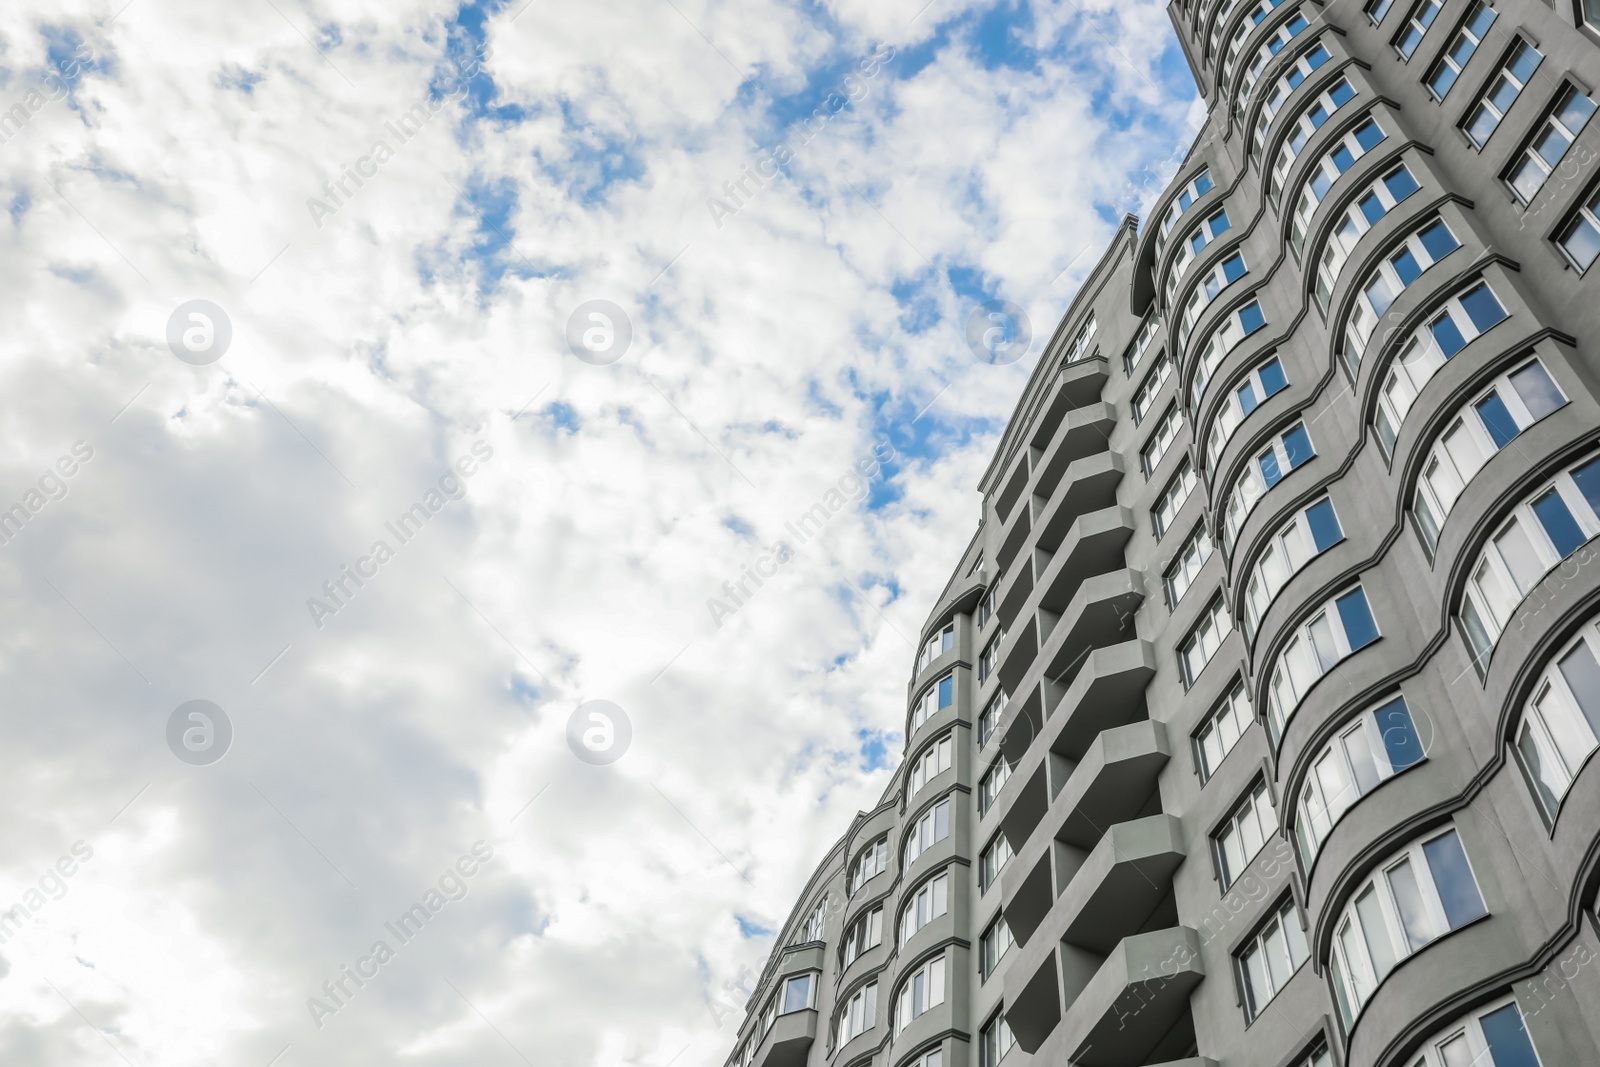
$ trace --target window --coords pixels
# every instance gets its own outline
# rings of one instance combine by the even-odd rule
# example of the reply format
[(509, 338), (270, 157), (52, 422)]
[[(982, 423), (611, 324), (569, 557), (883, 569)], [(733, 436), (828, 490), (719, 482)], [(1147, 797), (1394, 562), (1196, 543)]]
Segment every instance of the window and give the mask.
[(1252, 299), (1230, 312), (1212, 332), (1198, 357), (1195, 376), (1191, 384), (1190, 402), (1193, 409), (1198, 409), (1207, 384), (1224, 357), (1247, 337), (1265, 326), (1266, 319), (1258, 301)]
[(947, 734), (927, 748), (913, 764), (908, 780), (906, 791), (907, 804), (931, 780), (950, 768), (952, 764), (953, 737)]
[(1216, 462), (1223, 448), (1244, 419), (1266, 400), (1286, 387), (1288, 383), (1280, 360), (1274, 356), (1244, 377), (1232, 390), (1219, 407), (1213, 418), (1201, 458), (1203, 467), (1210, 469)]
[(1444, 220), (1435, 217), (1404, 238), (1400, 244), (1377, 264), (1360, 286), (1345, 326), (1345, 358), (1350, 365), (1357, 367), (1379, 319), (1403, 290), (1430, 267), (1460, 246)]
[(950, 831), (950, 800), (946, 797), (921, 815), (913, 827), (906, 840), (902, 867), (909, 867), (918, 857), (935, 844), (947, 838)]
[(998, 666), (1001, 648), (1006, 638), (1006, 632), (1002, 629), (988, 642), (980, 656), (979, 663), (979, 679), (980, 685), (986, 681)]
[(1185, 302), (1180, 321), (1178, 343), (1180, 347), (1187, 344), (1190, 332), (1197, 318), (1222, 290), (1247, 273), (1247, 266), (1241, 254), (1236, 252), (1212, 266), (1200, 280)]
[(979, 792), (979, 809), (981, 813), (987, 813), (1001, 791), (1011, 772), (1010, 765), (1002, 754), (981, 778)]
[(1544, 671), (1523, 711), (1522, 720), (1516, 729), (1515, 746), (1528, 779), (1547, 815), (1553, 820), (1568, 788), (1596, 746), (1600, 731), (1600, 639), (1592, 620)]
[(1402, 29), (1394, 40), (1394, 45), (1404, 59), (1409, 60), (1436, 18), (1442, 6), (1443, 0), (1418, 0)]
[(1558, 244), (1581, 273), (1586, 271), (1600, 253), (1600, 187), (1597, 187), (1573, 218), (1561, 232)]
[(1338, 1001), (1347, 1029), (1375, 988), (1398, 963), (1439, 937), (1487, 914), (1464, 850), (1455, 828), (1419, 841), (1401, 851), (1358, 888), (1335, 930), (1331, 968)]
[(1463, 1064), (1472, 1067), (1540, 1067), (1540, 1062), (1515, 999), (1508, 997), (1497, 1001), (1487, 1008), (1479, 1009), (1428, 1040), (1420, 1057), (1410, 1067), (1456, 1067)]
[(1178, 469), (1152, 508), (1152, 518), (1155, 535), (1159, 539), (1167, 530), (1198, 482), (1190, 460), (1185, 456)]
[(1417, 527), (1431, 553), (1437, 542), (1439, 533), (1455, 502), (1488, 459), (1534, 423), (1568, 402), (1539, 359), (1533, 359), (1495, 378), (1487, 388), (1466, 402), (1436, 440), (1422, 469), (1412, 505)]
[(953, 622), (928, 638), (922, 647), (917, 660), (916, 672), (920, 673), (930, 663), (939, 656), (954, 648), (954, 627)]
[(1308, 28), (1309, 23), (1303, 12), (1297, 11), (1259, 46), (1242, 80), (1240, 92), (1234, 104), (1235, 118), (1242, 117), (1262, 73), (1273, 58), (1297, 36)]
[(1164, 575), (1164, 584), (1169, 608), (1175, 607), (1212, 554), (1213, 548), (1210, 537), (1202, 523), (1194, 529), (1178, 550), (1176, 556)]
[(1469, 577), (1461, 607), (1462, 625), (1480, 672), (1520, 603), (1548, 571), (1600, 532), (1600, 458), (1593, 458), (1545, 483), (1520, 502), (1483, 549)]
[(978, 740), (980, 748), (986, 745), (1003, 718), (1008, 699), (1007, 693), (1002, 687), (991, 699), (980, 714), (978, 726)]
[(1258, 118), (1251, 149), (1252, 160), (1260, 160), (1266, 136), (1282, 107), (1294, 90), (1312, 73), (1331, 58), (1324, 44), (1318, 41), (1305, 50), (1276, 82), (1272, 91), (1264, 101)]
[(901, 911), (899, 945), (904, 946), (913, 935), (934, 920), (948, 913), (950, 878), (948, 872), (942, 872), (923, 884), (904, 905)]
[(1147, 478), (1152, 474), (1177, 436), (1181, 423), (1178, 407), (1174, 404), (1169, 406), (1149, 436), (1140, 453), (1142, 469)]
[(847, 967), (866, 951), (878, 946), (882, 942), (883, 908), (879, 906), (859, 918), (846, 933), (843, 945), (843, 965)]
[(789, 977), (784, 983), (779, 1014), (785, 1014), (814, 1007), (817, 974), (812, 973)]
[(925, 691), (914, 710), (910, 733), (914, 733), (934, 715), (952, 705), (954, 701), (953, 684), (953, 674), (945, 676)]
[(926, 962), (914, 971), (903, 985), (898, 998), (896, 1032), (902, 1031), (913, 1021), (932, 1008), (945, 1002), (945, 961), (942, 956)]
[(1542, 60), (1542, 54), (1525, 40), (1519, 38), (1513, 46), (1502, 66), (1473, 107), (1469, 110), (1462, 127), (1471, 141), (1479, 147), (1483, 147), (1525, 87)]
[(1224, 640), (1233, 630), (1232, 618), (1225, 609), (1220, 591), (1207, 607), (1194, 627), (1178, 648), (1178, 658), (1186, 688), (1192, 686)]
[(1195, 178), (1185, 185), (1178, 195), (1168, 206), (1161, 220), (1157, 243), (1158, 254), (1172, 228), (1193, 203), (1213, 188), (1213, 183), (1209, 176), (1208, 170), (1202, 170)]
[(1139, 424), (1147, 413), (1155, 397), (1171, 373), (1171, 362), (1163, 352), (1158, 358), (1132, 398), (1130, 407), (1135, 425)]
[(1169, 307), (1178, 282), (1199, 253), (1210, 243), (1219, 238), (1232, 227), (1226, 209), (1219, 209), (1196, 226), (1188, 235), (1174, 260), (1166, 280), (1165, 289), (1166, 302)]
[(1368, 0), (1364, 11), (1374, 25), (1379, 25), (1393, 5), (1393, 0)]
[(1296, 834), (1304, 864), (1309, 869), (1333, 825), (1360, 799), (1384, 781), (1424, 760), (1425, 753), (1405, 699), (1397, 696), (1357, 716), (1343, 727), (1314, 760), (1304, 782), (1296, 809)]
[(1277, 827), (1277, 819), (1267, 792), (1265, 781), (1259, 779), (1214, 838), (1217, 860), (1222, 884), (1224, 891), (1238, 878)]
[[(1286, 0), (1258, 0), (1247, 15), (1238, 25), (1226, 48), (1222, 68), (1223, 72), (1222, 79), (1225, 83), (1230, 80), (1240, 51), (1245, 40), (1250, 34), (1274, 9), (1282, 4)], [(1219, 27), (1229, 15), (1225, 13), (1216, 20)]]
[(886, 834), (878, 838), (864, 848), (858, 855), (852, 867), (847, 880), (847, 893), (853, 895), (856, 890), (867, 881), (886, 870), (887, 866), (888, 839)]
[(1000, 578), (998, 574), (994, 581), (988, 586), (979, 602), (977, 616), (977, 626), (981, 630), (993, 615), (1000, 585)]
[(1407, 168), (1402, 164), (1357, 194), (1345, 209), (1343, 216), (1332, 222), (1329, 239), (1318, 260), (1316, 294), (1320, 309), (1326, 314), (1331, 294), (1346, 260), (1364, 234), (1399, 203), (1418, 190), (1419, 186)]
[(979, 967), (981, 976), (985, 980), (992, 975), (997, 964), (1014, 942), (1003, 914), (985, 930), (980, 939)]
[(935, 1047), (923, 1055), (912, 1061), (908, 1067), (942, 1067), (942, 1048)]
[(1224, 510), (1224, 546), (1231, 553), (1234, 541), (1256, 503), (1287, 474), (1316, 455), (1304, 423), (1297, 423), (1273, 439), (1269, 446), (1247, 463), (1236, 479)]
[(981, 1029), (979, 1043), (979, 1067), (995, 1067), (1005, 1056), (1014, 1044), (1013, 1036), (1001, 1010), (997, 1011)]
[(1596, 104), (1574, 86), (1568, 84), (1557, 97), (1555, 103), (1506, 175), (1505, 180), (1523, 203), (1530, 203), (1537, 194), (1595, 110)]
[(1212, 711), (1196, 735), (1195, 742), (1198, 758), (1197, 762), (1202, 781), (1209, 780), (1223, 760), (1254, 720), (1242, 680), (1237, 680), (1217, 707)]
[(806, 920), (798, 933), (796, 943), (803, 943), (822, 940), (824, 936), (828, 902), (825, 895)]
[(1300, 918), (1293, 898), (1284, 901), (1273, 916), (1239, 956), (1239, 967), (1244, 989), (1244, 1007), (1247, 1018), (1253, 1020), (1307, 959), (1308, 951)]
[(878, 981), (872, 981), (854, 992), (848, 999), (845, 1007), (840, 1014), (838, 1026), (838, 1044), (842, 1046), (873, 1027), (876, 1022)]
[(1480, 282), (1450, 299), (1409, 337), (1385, 376), (1375, 417), (1375, 427), (1379, 441), (1386, 455), (1390, 453), (1405, 418), (1420, 391), (1440, 368), (1479, 335), (1505, 319), (1508, 315), (1488, 284)]
[(1311, 559), (1343, 539), (1342, 529), (1330, 499), (1323, 498), (1289, 518), (1269, 539), (1251, 571), (1246, 585), (1244, 630), (1247, 638), (1253, 641), (1256, 629), (1270, 604), (1292, 576)]
[(1280, 653), (1270, 677), (1269, 694), (1269, 718), (1275, 739), (1281, 739), (1287, 722), (1312, 686), (1346, 657), (1378, 639), (1379, 635), (1363, 588), (1359, 585), (1325, 603), (1309, 620), (1296, 628)]
[(1097, 331), (1097, 322), (1094, 314), (1091, 310), (1088, 318), (1068, 347), (1062, 363), (1071, 363), (1084, 358), (1089, 354), (1089, 345)]
[(1463, 20), (1461, 28), (1430, 71), (1425, 81), (1437, 99), (1443, 100), (1480, 44), (1488, 29), (1496, 18), (1496, 12), (1479, 0), (1474, 0)]
[(1334, 146), (1320, 158), (1310, 172), (1297, 199), (1291, 236), (1291, 242), (1297, 256), (1301, 253), (1311, 220), (1318, 206), (1341, 175), (1352, 167), (1357, 160), (1372, 150), (1386, 138), (1385, 132), (1375, 119), (1369, 116), (1344, 135)]
[(1347, 79), (1341, 77), (1315, 98), (1299, 116), (1274, 160), (1269, 182), (1269, 195), (1276, 202), (1290, 168), (1313, 134), (1342, 106), (1355, 97), (1356, 92)]
[(995, 884), (1012, 854), (1008, 839), (1003, 833), (997, 833), (980, 855), (979, 881), (981, 890), (986, 892), (988, 888)]
[(1146, 354), (1159, 327), (1159, 320), (1153, 314), (1143, 325), (1124, 356), (1125, 375), (1130, 378)]

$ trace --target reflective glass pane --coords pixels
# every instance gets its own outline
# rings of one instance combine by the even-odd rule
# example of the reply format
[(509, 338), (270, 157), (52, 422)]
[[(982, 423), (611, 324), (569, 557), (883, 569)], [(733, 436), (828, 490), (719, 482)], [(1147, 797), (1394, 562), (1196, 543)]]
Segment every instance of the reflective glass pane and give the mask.
[(1532, 508), (1559, 555), (1564, 558), (1570, 555), (1587, 540), (1568, 506), (1559, 493), (1553, 489), (1533, 502)]
[(1433, 876), (1434, 884), (1452, 930), (1487, 914), (1460, 841), (1454, 830), (1425, 844), (1423, 849)]
[(1534, 419), (1539, 419), (1565, 404), (1565, 399), (1541, 363), (1536, 360), (1510, 375), (1510, 380), (1519, 397)]
[(1485, 428), (1493, 440), (1497, 448), (1503, 447), (1516, 437), (1520, 430), (1515, 420), (1498, 393), (1491, 393), (1477, 403), (1475, 408)]
[(1419, 949), (1439, 934), (1429, 916), (1416, 877), (1416, 873), (1409, 859), (1390, 869), (1386, 874), (1406, 938), (1412, 951)]
[(1479, 1021), (1495, 1067), (1539, 1067), (1539, 1062), (1517, 1006), (1513, 1002), (1483, 1016)]

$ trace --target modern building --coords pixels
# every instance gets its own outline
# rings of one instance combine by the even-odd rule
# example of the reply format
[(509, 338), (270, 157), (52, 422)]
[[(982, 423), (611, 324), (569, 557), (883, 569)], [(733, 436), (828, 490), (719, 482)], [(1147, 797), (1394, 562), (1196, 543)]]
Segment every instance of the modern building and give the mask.
[(1129, 217), (1053, 333), (981, 482), (983, 519), (927, 621), (907, 689), (904, 762), (878, 807), (859, 814), (808, 883), (752, 996), (728, 1067), (1134, 1067), (1562, 1067), (1600, 1064), (1600, 760), (1600, 307), (1600, 122), (1592, 122), (1600, 78), (1600, 4), (1567, 0), (1179, 0), (1170, 11), (1210, 119), (1143, 230)]

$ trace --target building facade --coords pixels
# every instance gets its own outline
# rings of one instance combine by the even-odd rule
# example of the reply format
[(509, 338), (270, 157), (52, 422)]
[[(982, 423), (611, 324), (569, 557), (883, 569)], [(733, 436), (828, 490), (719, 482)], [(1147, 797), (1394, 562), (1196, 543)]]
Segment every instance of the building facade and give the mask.
[(877, 808), (860, 813), (805, 888), (752, 997), (727, 1067), (1057, 1067), (1467, 1067), (1600, 1064), (1600, 769), (1600, 521), (1600, 125), (1599, 4), (1556, 0), (1178, 0), (1170, 13), (1210, 112), (1207, 124), (1143, 229), (1129, 217), (1052, 335), (982, 480), (983, 520), (926, 623), (907, 692), (905, 760)]

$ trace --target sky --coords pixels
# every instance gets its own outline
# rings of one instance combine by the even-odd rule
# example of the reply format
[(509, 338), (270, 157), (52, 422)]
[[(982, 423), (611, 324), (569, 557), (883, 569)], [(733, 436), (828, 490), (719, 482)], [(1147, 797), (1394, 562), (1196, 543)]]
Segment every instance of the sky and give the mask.
[[(0, 1063), (34, 1065), (718, 1065), (730, 1051), (746, 989), (809, 874), (858, 809), (874, 806), (897, 762), (916, 635), (980, 518), (976, 484), (1045, 341), (1126, 212), (1145, 211), (1185, 153), (1202, 114), (1163, 6), (1143, 0), (794, 2), (701, 0), (446, 2), (23, 0), (0, 8), (0, 598), (0, 759)], [(1023, 309), (1034, 340), (1003, 361), (968, 346), (967, 320), (991, 300)], [(817, 536), (775, 551), (789, 524), (820, 503), (830, 518)]]

